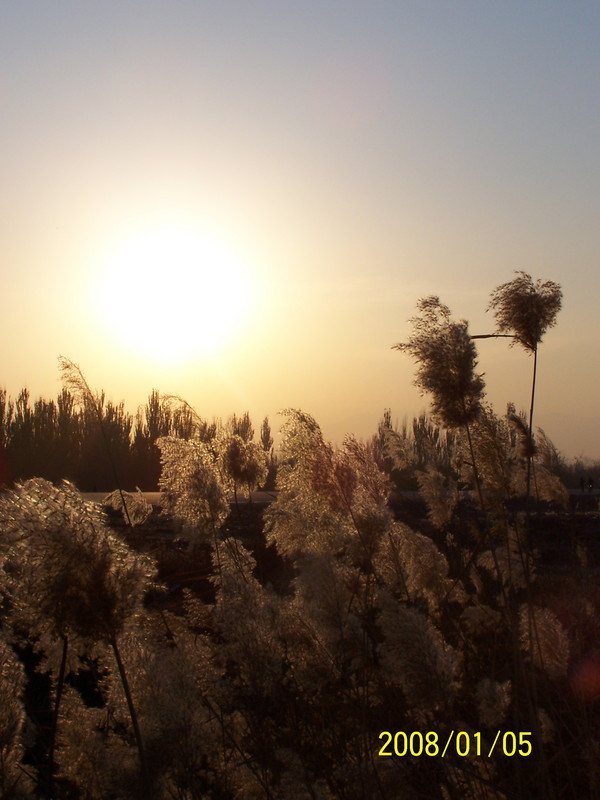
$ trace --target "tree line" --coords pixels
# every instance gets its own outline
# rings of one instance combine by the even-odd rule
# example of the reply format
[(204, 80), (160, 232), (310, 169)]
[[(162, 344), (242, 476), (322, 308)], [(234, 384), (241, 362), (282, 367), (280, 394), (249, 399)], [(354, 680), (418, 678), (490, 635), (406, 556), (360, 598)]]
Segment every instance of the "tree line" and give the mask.
[[(247, 441), (254, 439), (255, 431), (248, 411), (240, 416), (232, 415), (224, 423), (220, 420), (202, 421), (186, 403), (163, 398), (157, 390), (152, 390), (145, 405), (134, 414), (126, 411), (123, 401), (116, 403), (106, 398), (104, 391), (81, 400), (65, 386), (55, 399), (39, 398), (33, 401), (27, 388), (22, 389), (14, 399), (4, 389), (0, 389), (0, 485), (8, 487), (32, 477), (41, 477), (55, 483), (63, 479), (71, 481), (82, 491), (112, 491), (117, 483), (128, 491), (138, 487), (144, 491), (157, 491), (161, 469), (160, 453), (155, 443), (158, 438), (171, 436), (186, 439), (195, 435), (208, 442), (222, 429)], [(260, 443), (269, 455), (270, 475), (267, 480), (272, 482), (274, 469), (273, 444), (268, 418), (264, 418), (260, 431)]]
[[(96, 394), (93, 402), (78, 403), (75, 394), (64, 387), (55, 399), (39, 398), (33, 401), (27, 388), (22, 388), (14, 400), (0, 387), (0, 485), (11, 487), (17, 482), (33, 477), (42, 477), (54, 483), (66, 478), (84, 491), (112, 491), (115, 487), (115, 477), (108, 454), (115, 464), (119, 484), (128, 491), (138, 487), (144, 491), (157, 491), (161, 471), (160, 453), (154, 442), (161, 437), (171, 436), (187, 439), (195, 435), (208, 442), (223, 428), (247, 441), (255, 438), (255, 430), (248, 411), (240, 416), (232, 415), (225, 421), (202, 422), (186, 403), (166, 401), (157, 390), (152, 390), (145, 405), (134, 414), (125, 410), (124, 403), (107, 400), (104, 391)], [(386, 465), (398, 490), (418, 490), (418, 474), (431, 465), (447, 476), (451, 474), (456, 435), (435, 422), (429, 414), (423, 413), (399, 425), (392, 422), (390, 409), (385, 409), (375, 438), (381, 452), (391, 429), (395, 433), (396, 448), (401, 441), (403, 453), (410, 453), (402, 470), (393, 466), (388, 456)], [(592, 478), (595, 486), (600, 486), (600, 462), (580, 459), (569, 462), (549, 443), (547, 458), (567, 488), (578, 488), (581, 477)], [(269, 455), (268, 486), (274, 486), (275, 458), (269, 419), (264, 417), (259, 434), (260, 443)]]

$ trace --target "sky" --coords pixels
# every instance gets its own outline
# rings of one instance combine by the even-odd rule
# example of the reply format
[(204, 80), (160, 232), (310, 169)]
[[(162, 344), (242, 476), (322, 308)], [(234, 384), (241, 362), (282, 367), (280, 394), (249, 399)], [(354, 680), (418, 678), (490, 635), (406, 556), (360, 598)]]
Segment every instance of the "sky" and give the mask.
[[(135, 412), (153, 389), (182, 396), (206, 419), (250, 411), (257, 429), (266, 414), (277, 431), (284, 407), (300, 408), (316, 417), (327, 439), (340, 443), (346, 433), (369, 438), (387, 407), (399, 424), (429, 407), (413, 383), (415, 366), (391, 345), (407, 340), (418, 298), (436, 294), (475, 335), (495, 329), (488, 304), (491, 291), (521, 270), (562, 285), (564, 306), (539, 350), (536, 420), (566, 457), (600, 458), (600, 364), (598, 343), (600, 159), (600, 3), (588, 1), (466, 0), (221, 0), (105, 0), (98, 4), (63, 0), (0, 0), (0, 274), (2, 290), (0, 384), (13, 396), (26, 385), (32, 397), (55, 397), (60, 390), (59, 355), (79, 363), (90, 385)], [(485, 373), (488, 399), (501, 414), (509, 401), (528, 409), (532, 361), (523, 350), (493, 339), (478, 342), (479, 370)]]

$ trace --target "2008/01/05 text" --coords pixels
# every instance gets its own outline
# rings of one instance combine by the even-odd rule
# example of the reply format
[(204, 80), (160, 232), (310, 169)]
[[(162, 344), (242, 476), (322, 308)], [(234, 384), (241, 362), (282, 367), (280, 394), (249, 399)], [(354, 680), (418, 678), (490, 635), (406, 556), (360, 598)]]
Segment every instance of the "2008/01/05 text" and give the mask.
[(470, 734), (465, 731), (457, 731), (452, 730), (442, 742), (435, 731), (425, 732), (415, 731), (408, 733), (404, 731), (398, 731), (394, 733), (383, 731), (379, 734), (379, 738), (383, 743), (379, 751), (379, 756), (416, 757), (423, 755), (432, 757), (440, 755), (444, 758), (449, 751), (461, 757), (467, 756), (473, 751), (475, 755), (491, 758), (496, 748), (507, 757), (518, 755), (525, 757), (532, 753), (531, 732), (521, 732), (517, 733), (510, 731), (502, 733), (499, 729), (491, 746), (482, 745), (481, 733), (477, 732)]

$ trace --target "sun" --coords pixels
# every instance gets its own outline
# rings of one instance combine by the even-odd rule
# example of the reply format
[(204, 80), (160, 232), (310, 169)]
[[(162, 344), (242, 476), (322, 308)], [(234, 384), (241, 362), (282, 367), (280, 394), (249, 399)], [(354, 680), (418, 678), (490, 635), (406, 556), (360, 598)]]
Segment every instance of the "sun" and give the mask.
[(239, 335), (249, 323), (255, 300), (255, 290), (247, 268), (234, 248), (224, 239), (211, 232), (181, 225), (172, 224), (137, 230), (114, 245), (101, 261), (93, 291), (97, 314), (108, 335), (122, 348), (139, 357), (165, 364), (179, 364), (201, 357), (215, 357)]

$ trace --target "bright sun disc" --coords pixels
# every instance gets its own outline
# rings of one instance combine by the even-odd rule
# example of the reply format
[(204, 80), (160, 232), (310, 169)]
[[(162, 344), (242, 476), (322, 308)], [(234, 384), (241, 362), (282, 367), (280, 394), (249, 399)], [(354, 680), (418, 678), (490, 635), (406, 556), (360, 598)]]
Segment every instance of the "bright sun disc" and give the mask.
[(239, 334), (247, 322), (254, 303), (254, 293), (248, 273), (236, 253), (226, 242), (211, 234), (180, 226), (169, 226), (139, 231), (120, 243), (109, 255), (99, 270), (99, 282), (95, 289), (98, 310), (104, 324), (119, 346), (147, 359), (164, 363), (180, 363), (198, 356), (214, 356)]

